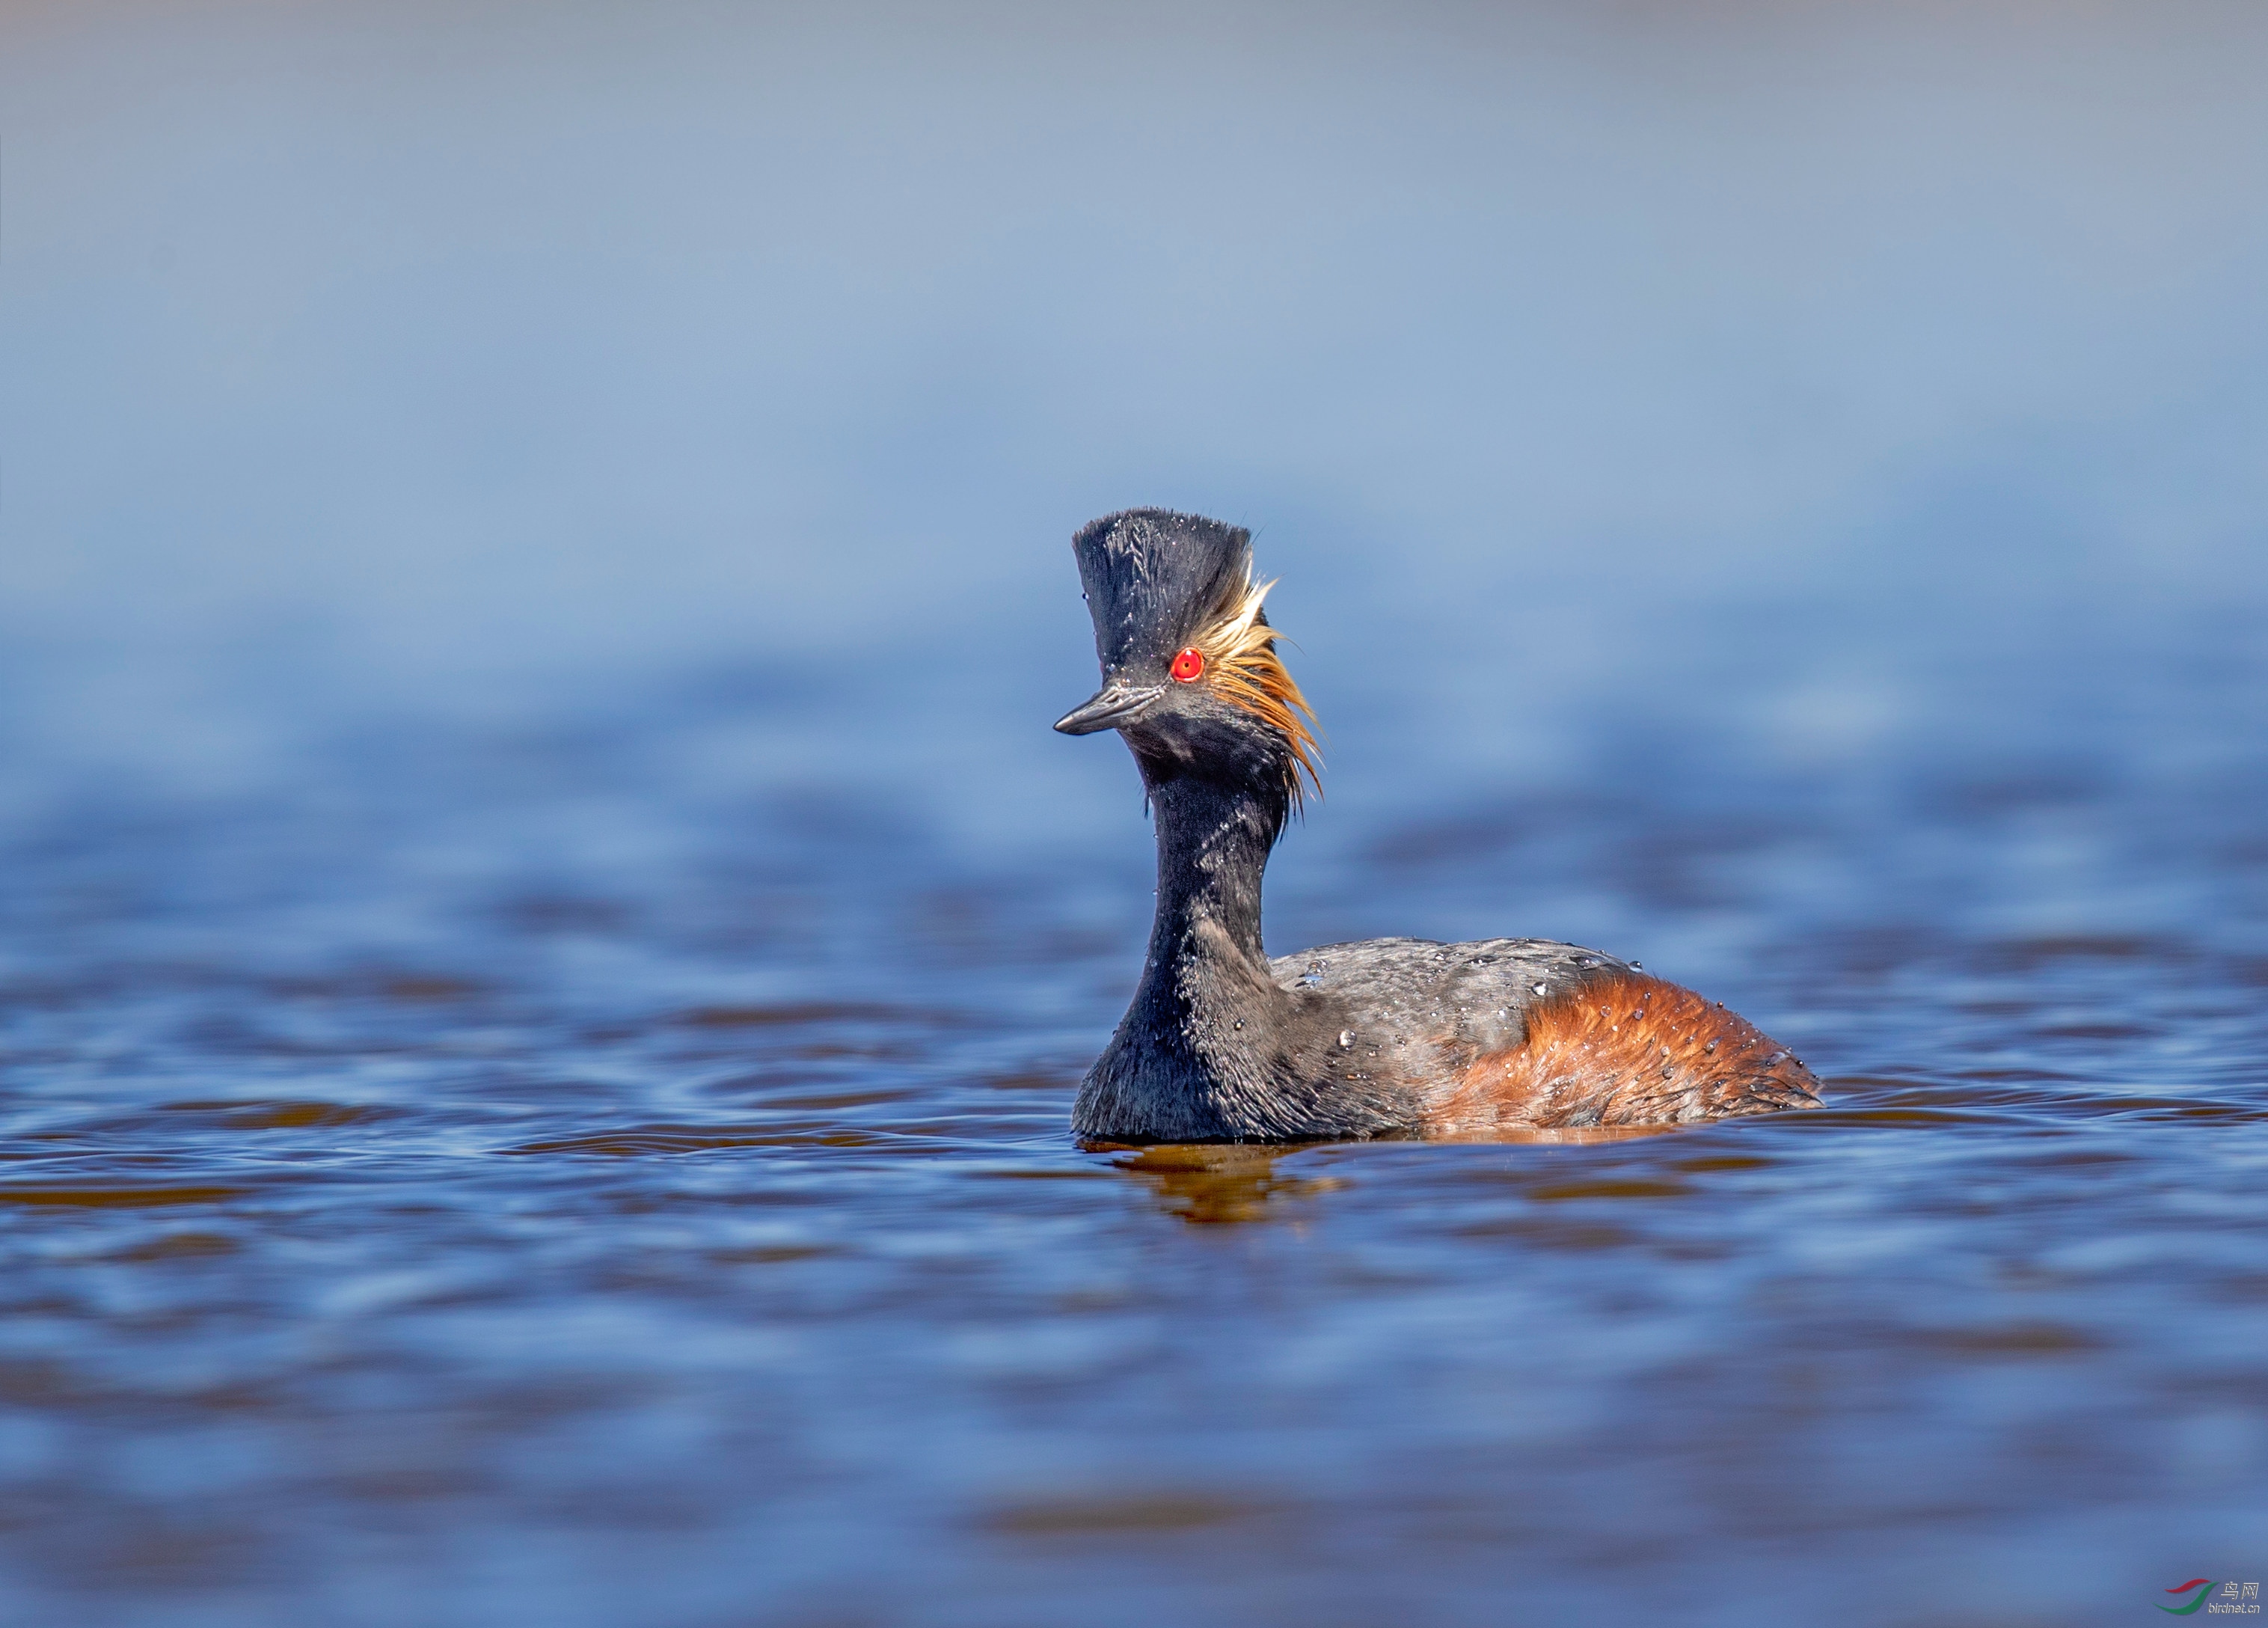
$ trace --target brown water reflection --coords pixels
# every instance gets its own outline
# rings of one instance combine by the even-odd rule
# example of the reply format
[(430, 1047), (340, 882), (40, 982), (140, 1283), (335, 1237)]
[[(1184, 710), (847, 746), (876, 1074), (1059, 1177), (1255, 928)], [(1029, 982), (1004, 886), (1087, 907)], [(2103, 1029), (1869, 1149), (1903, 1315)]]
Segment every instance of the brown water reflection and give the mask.
[[(1348, 1180), (1340, 1176), (1292, 1175), (1278, 1169), (1285, 1160), (1314, 1155), (1322, 1145), (1282, 1147), (1242, 1145), (1162, 1145), (1127, 1150), (1113, 1160), (1116, 1167), (1144, 1180), (1165, 1212), (1197, 1225), (1277, 1219), (1290, 1207), (1287, 1201), (1312, 1198), (1345, 1187)], [(1459, 1139), (1459, 1145), (1577, 1145), (1642, 1140), (1675, 1132), (1685, 1127), (1661, 1125), (1543, 1129)]]
[(1194, 1224), (1234, 1223), (1271, 1219), (1270, 1211), (1285, 1201), (1314, 1197), (1344, 1185), (1341, 1179), (1280, 1175), (1277, 1167), (1295, 1150), (1246, 1145), (1166, 1145), (1136, 1150), (1114, 1161), (1117, 1167), (1142, 1179), (1164, 1211)]

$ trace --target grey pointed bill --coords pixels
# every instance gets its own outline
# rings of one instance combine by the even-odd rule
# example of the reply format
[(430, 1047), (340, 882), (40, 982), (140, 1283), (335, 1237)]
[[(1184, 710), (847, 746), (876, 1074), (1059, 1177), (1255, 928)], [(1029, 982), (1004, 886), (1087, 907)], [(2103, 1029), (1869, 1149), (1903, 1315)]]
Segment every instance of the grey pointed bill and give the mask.
[(1082, 735), (1122, 726), (1137, 719), (1166, 689), (1165, 684), (1145, 687), (1108, 686), (1053, 725), (1056, 731), (1070, 735)]

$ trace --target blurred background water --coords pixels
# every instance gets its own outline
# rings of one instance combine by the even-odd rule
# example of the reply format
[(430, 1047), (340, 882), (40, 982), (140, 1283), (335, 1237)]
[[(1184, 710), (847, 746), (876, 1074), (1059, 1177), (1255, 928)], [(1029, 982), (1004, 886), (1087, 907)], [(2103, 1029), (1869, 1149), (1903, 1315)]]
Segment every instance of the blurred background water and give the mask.
[[(2268, 22), (2242, 4), (909, 8), (17, 4), (0, 9), (0, 1613), (26, 1624), (1467, 1623), (1608, 1611), (1680, 1622), (2126, 1623), (2184, 1578), (2268, 1574)], [(1086, 519), (1146, 502), (1250, 525), (1332, 768), (1272, 870), (1270, 948), (1380, 932), (1572, 938), (1709, 991), (1793, 1044), (1830, 1081), (1829, 1113), (1587, 1145), (1090, 1154), (1067, 1139), (1068, 1101), (1139, 969), (1150, 846), (1123, 753), (1046, 730), (1094, 680), (1067, 537)]]

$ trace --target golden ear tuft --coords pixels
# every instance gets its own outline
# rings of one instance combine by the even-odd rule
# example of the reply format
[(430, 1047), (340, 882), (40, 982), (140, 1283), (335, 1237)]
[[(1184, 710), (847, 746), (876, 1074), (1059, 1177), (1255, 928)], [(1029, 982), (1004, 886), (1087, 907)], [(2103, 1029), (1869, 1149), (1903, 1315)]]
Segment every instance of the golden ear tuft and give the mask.
[(1285, 785), (1292, 809), (1299, 810), (1309, 788), (1321, 795), (1312, 709), (1276, 652), (1277, 631), (1260, 619), (1264, 599), (1275, 582), (1256, 583), (1248, 575), (1242, 586), (1233, 586), (1194, 641), (1204, 657), (1209, 681), (1216, 694), (1280, 733), (1291, 749)]

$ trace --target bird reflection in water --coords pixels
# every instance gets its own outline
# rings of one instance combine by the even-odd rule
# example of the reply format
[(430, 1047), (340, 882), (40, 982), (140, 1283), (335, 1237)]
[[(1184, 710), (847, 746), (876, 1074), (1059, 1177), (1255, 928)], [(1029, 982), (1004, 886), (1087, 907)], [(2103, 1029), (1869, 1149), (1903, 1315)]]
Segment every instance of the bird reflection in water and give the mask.
[(1145, 1182), (1164, 1210), (1196, 1225), (1266, 1219), (1270, 1207), (1280, 1200), (1314, 1197), (1344, 1185), (1342, 1179), (1279, 1175), (1277, 1165), (1297, 1150), (1261, 1145), (1161, 1145), (1127, 1150), (1113, 1163)]
[[(1166, 1212), (1194, 1224), (1248, 1222), (1270, 1219), (1271, 1208), (1279, 1218), (1290, 1207), (1279, 1201), (1309, 1198), (1348, 1186), (1347, 1177), (1293, 1175), (1277, 1168), (1284, 1160), (1314, 1150), (1314, 1144), (1305, 1147), (1244, 1144), (1167, 1145), (1109, 1149), (1108, 1144), (1089, 1144), (1091, 1151), (1112, 1150), (1116, 1167), (1144, 1180)], [(1461, 1139), (1467, 1145), (1585, 1145), (1675, 1134), (1683, 1128), (1668, 1124), (1537, 1129)]]

